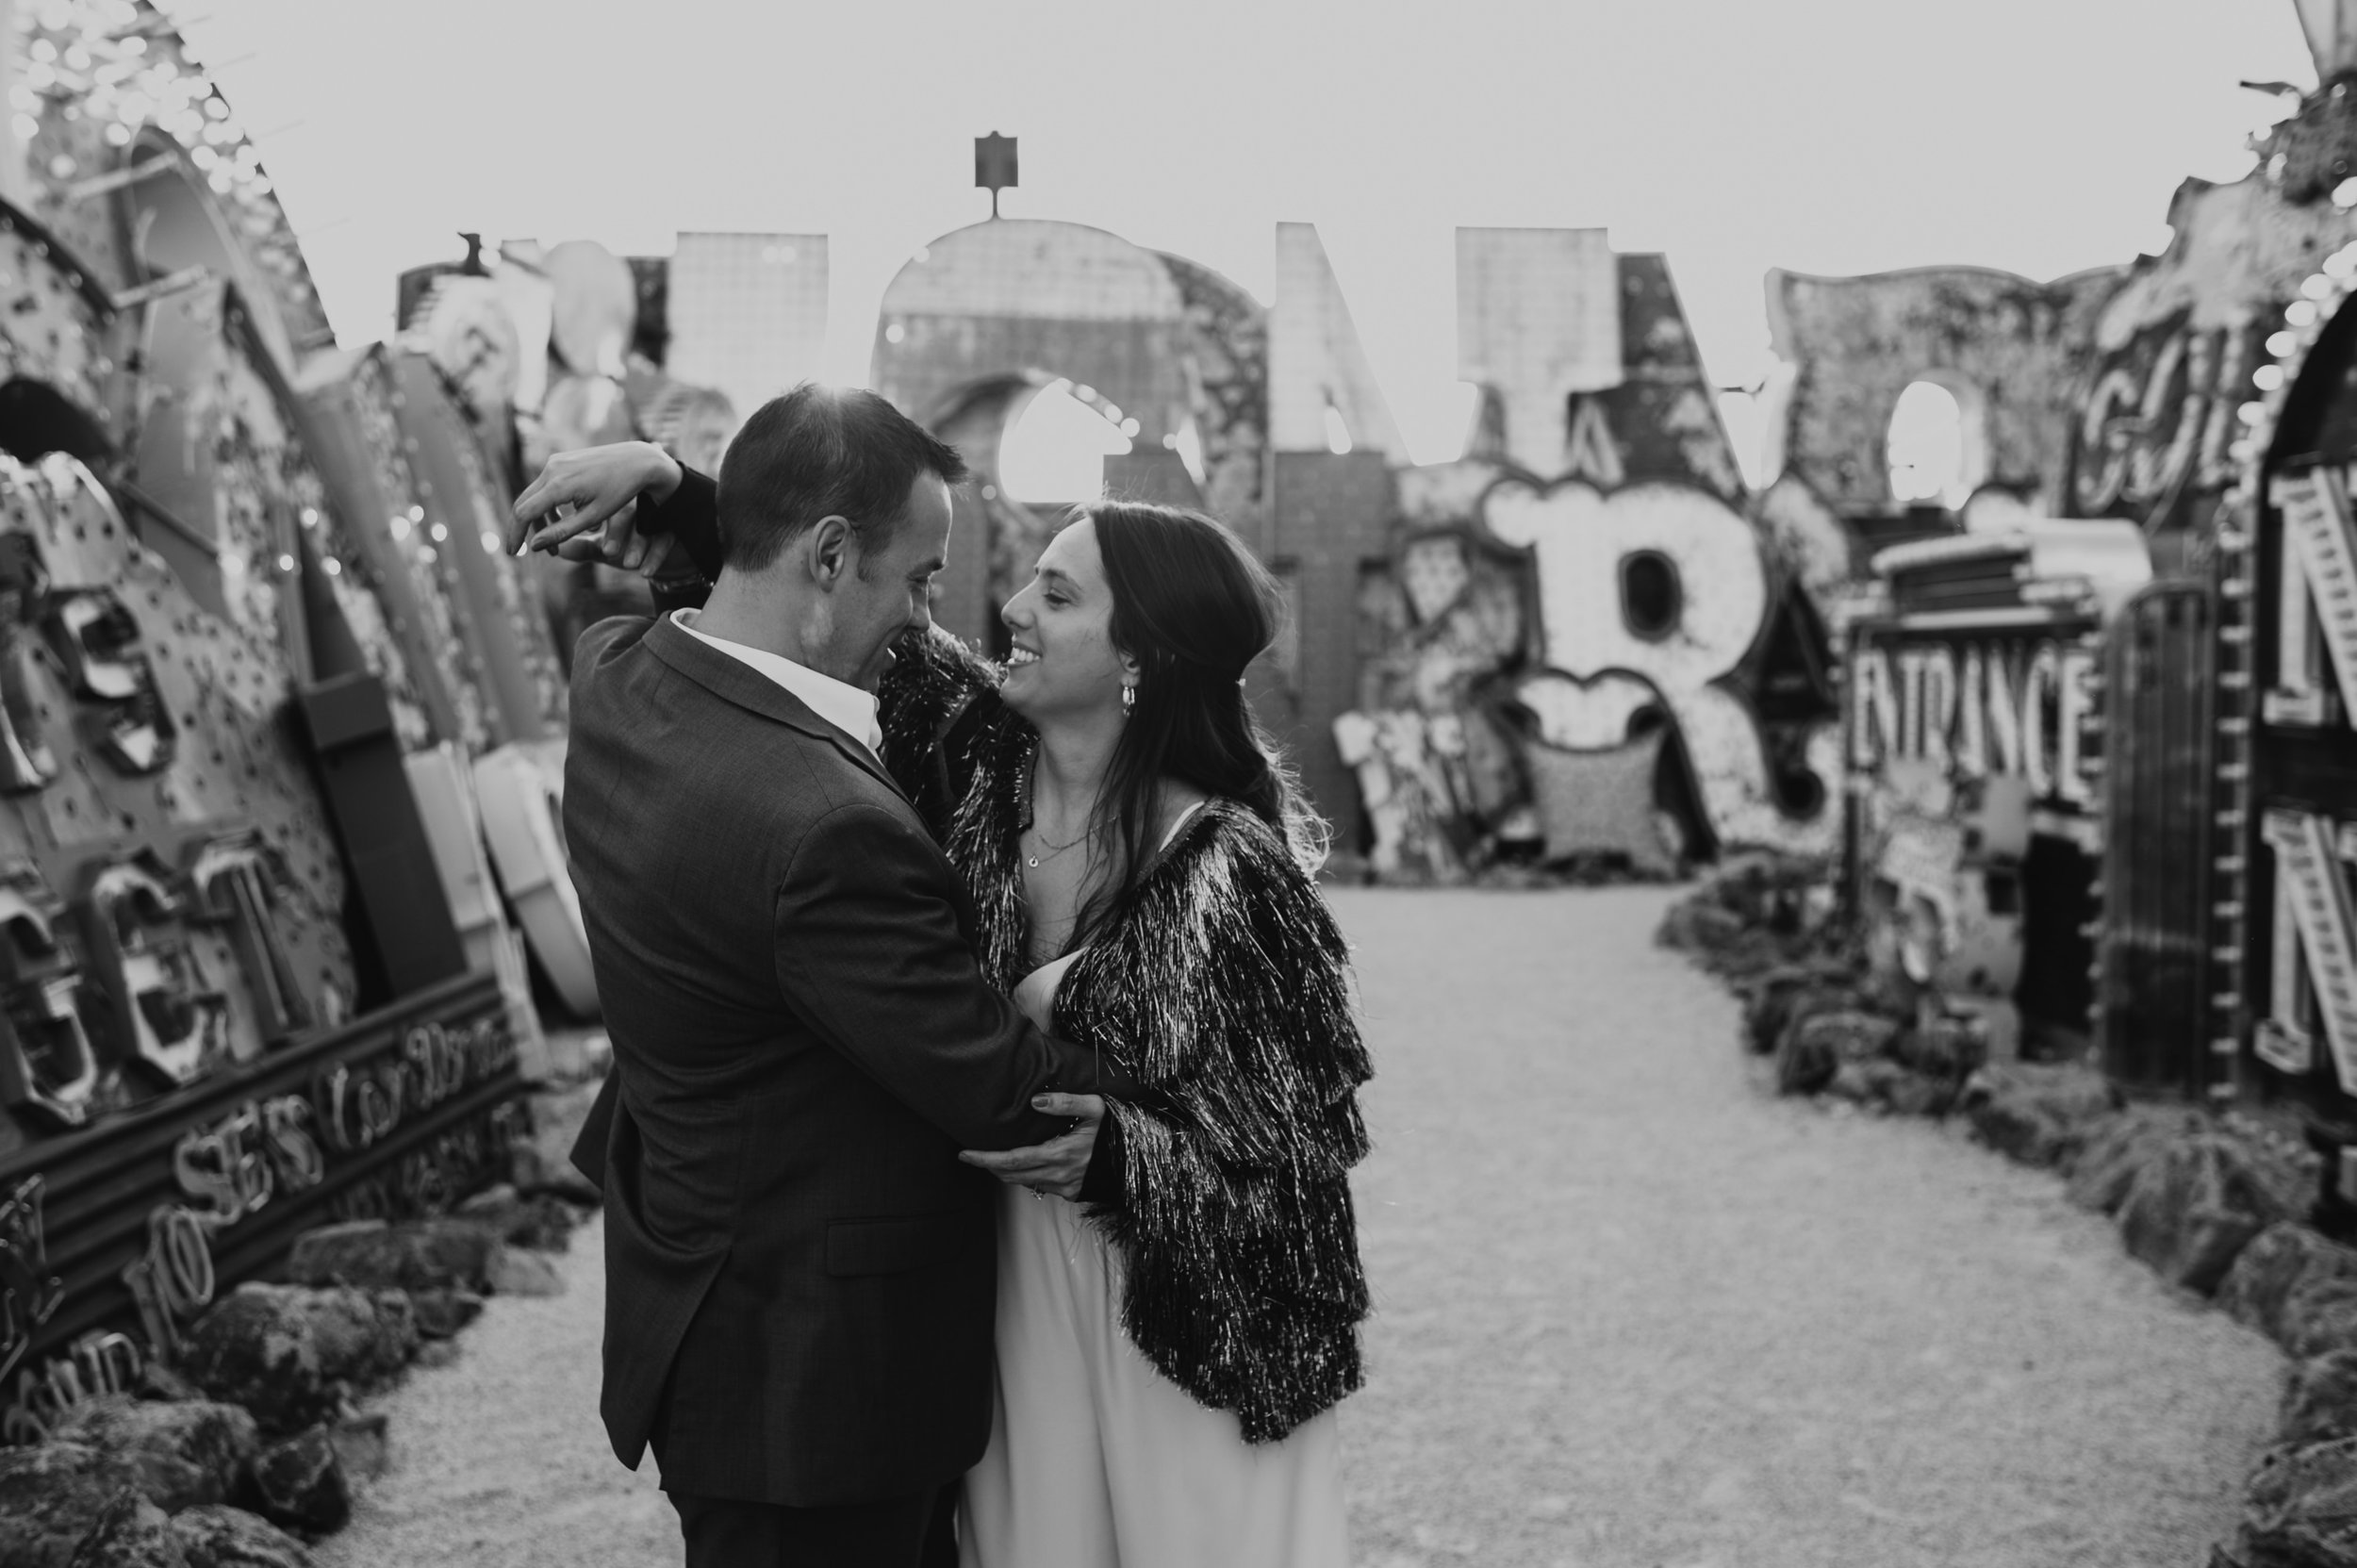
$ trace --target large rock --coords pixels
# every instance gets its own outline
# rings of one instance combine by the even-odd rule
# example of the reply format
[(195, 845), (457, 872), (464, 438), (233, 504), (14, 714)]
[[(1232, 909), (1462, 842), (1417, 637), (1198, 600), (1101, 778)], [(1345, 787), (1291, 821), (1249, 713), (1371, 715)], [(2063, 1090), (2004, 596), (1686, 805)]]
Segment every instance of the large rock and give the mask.
[(1884, 1058), (1901, 1033), (1898, 1022), (1867, 1011), (1845, 1010), (1815, 1013), (1798, 1020), (1794, 1028), (1822, 1049), (1829, 1050), (1838, 1061), (1863, 1063)]
[(2357, 1279), (2327, 1276), (2301, 1281), (2288, 1292), (2279, 1314), (2279, 1343), (2295, 1359), (2310, 1359), (2343, 1349), (2357, 1349)]
[(1776, 1086), (1779, 1093), (1788, 1095), (1814, 1095), (1830, 1087), (1843, 1065), (1828, 1037), (1800, 1029), (1788, 1029), (1778, 1048), (1775, 1065)]
[(183, 1364), (190, 1378), (212, 1396), (246, 1406), (267, 1434), (288, 1434), (334, 1415), (346, 1390), (377, 1382), (404, 1366), (419, 1346), (417, 1325), (407, 1297), (397, 1292), (368, 1292), (349, 1288), (317, 1289), (248, 1283), (213, 1307), (190, 1331)]
[(2021, 1163), (2043, 1166), (2061, 1165), (2078, 1155), (2095, 1126), (2118, 1108), (2117, 1093), (2097, 1071), (2073, 1065), (2012, 1063), (1987, 1065), (1971, 1074), (1961, 1098), (1976, 1135), (1987, 1146)]
[(285, 1271), (290, 1283), (314, 1286), (343, 1284), (369, 1290), (453, 1288), (482, 1291), (493, 1253), (502, 1244), (497, 1228), (478, 1220), (443, 1217), (394, 1226), (376, 1219), (320, 1227), (297, 1236)]
[(1672, 905), (1656, 933), (1656, 943), (1705, 958), (1733, 949), (1743, 942), (1750, 927), (1740, 915), (1706, 900), (1700, 892)]
[(1920, 1075), (1959, 1085), (1985, 1064), (1987, 1052), (1986, 1032), (1972, 1019), (1936, 1015), (1902, 1032), (1890, 1049), (1894, 1058)]
[(2333, 1243), (2302, 1225), (2288, 1221), (2269, 1227), (2244, 1248), (2217, 1289), (2217, 1303), (2233, 1317), (2282, 1343), (2284, 1339), (2283, 1312), (2293, 1293), (2311, 1281), (2341, 1279), (2357, 1279), (2357, 1250)]
[(186, 1510), (173, 1517), (172, 1524), (190, 1568), (315, 1568), (314, 1560), (302, 1543), (254, 1513), (223, 1505), (205, 1505)]
[(94, 1526), (69, 1559), (70, 1568), (187, 1568), (187, 1560), (167, 1513), (135, 1489), (124, 1489), (105, 1507)]
[(1776, 1050), (1787, 1030), (1804, 1016), (1823, 1012), (1861, 1010), (1860, 998), (1845, 965), (1823, 963), (1778, 966), (1745, 988), (1745, 1038), (1752, 1052), (1765, 1055)]
[(138, 1401), (127, 1395), (113, 1395), (91, 1401), (71, 1411), (59, 1424), (55, 1436), (107, 1453), (136, 1474), (140, 1490), (149, 1500), (169, 1512), (197, 1504), (227, 1501), (233, 1494), (260, 1445), (255, 1419), (240, 1406), (206, 1400), (178, 1403)]
[(466, 1200), (457, 1211), (460, 1219), (486, 1225), (507, 1245), (545, 1251), (566, 1250), (572, 1230), (579, 1222), (578, 1210), (552, 1193), (544, 1192), (529, 1197), (520, 1196), (514, 1186), (503, 1183)]
[(1823, 951), (1822, 917), (1834, 905), (1824, 863), (1781, 859), (1768, 855), (1739, 855), (1726, 860), (1696, 891), (1671, 907), (1656, 933), (1656, 942), (1689, 952), (1704, 967), (1731, 978), (1752, 980)]
[(1820, 1092), (1828, 1098), (1845, 1100), (1862, 1106), (1875, 1103), (1876, 1088), (1873, 1076), (1868, 1069), (1871, 1064), (1853, 1062), (1839, 1062), (1831, 1077), (1823, 1085)]
[(2343, 1349), (2316, 1357), (2296, 1364), (2287, 1379), (2281, 1415), (2279, 1441), (2288, 1444), (2305, 1444), (2357, 1436), (2357, 1350)]
[(1824, 862), (1786, 856), (1771, 850), (1739, 852), (1726, 857), (1693, 894), (1696, 902), (1713, 904), (1737, 916), (1746, 927), (1783, 935), (1798, 934), (1808, 921), (1810, 890), (1827, 883), (1831, 874)]
[(2268, 1226), (2292, 1217), (2299, 1208), (2297, 1198), (2281, 1191), (2246, 1142), (2217, 1132), (2201, 1132), (2162, 1147), (2137, 1172), (2118, 1217), (2126, 1248), (2168, 1280), (2205, 1295), (2215, 1291), (2243, 1248)]
[(1944, 1116), (1953, 1106), (1960, 1087), (1953, 1078), (1931, 1075), (1897, 1063), (1883, 1064), (1887, 1069), (1877, 1084), (1877, 1094), (1893, 1114), (1911, 1116)]
[(328, 1428), (322, 1425), (308, 1428), (266, 1449), (256, 1460), (253, 1473), (264, 1515), (274, 1523), (313, 1538), (340, 1528), (350, 1520), (352, 1496), (338, 1450)]
[(2250, 1480), (2235, 1556), (2250, 1568), (2357, 1568), (2357, 1437), (2273, 1449), (2264, 1456)]
[(421, 1338), (428, 1341), (450, 1339), (478, 1316), (483, 1309), (483, 1297), (470, 1292), (442, 1288), (418, 1291), (411, 1294), (415, 1318)]
[(2065, 1195), (2080, 1208), (2115, 1215), (2125, 1203), (2138, 1173), (2159, 1150), (2199, 1133), (2212, 1124), (2200, 1113), (2183, 1108), (2138, 1106), (2126, 1110), (2096, 1126), (2072, 1165)]
[(1861, 1061), (1842, 1061), (1823, 1091), (1827, 1096), (1850, 1100), (1875, 1112), (1909, 1115), (1935, 1115), (1944, 1114), (1953, 1100), (1955, 1084), (1928, 1078), (1887, 1057), (1871, 1057)]
[(338, 1423), (329, 1433), (346, 1479), (374, 1479), (383, 1475), (389, 1465), (388, 1418), (383, 1411), (375, 1411), (350, 1417)]
[(85, 1444), (54, 1441), (33, 1445), (0, 1449), (0, 1563), (12, 1568), (62, 1568), (108, 1506), (124, 1491), (139, 1492), (141, 1477), (136, 1468), (113, 1455)]
[(487, 1283), (496, 1294), (521, 1296), (552, 1296), (564, 1294), (565, 1282), (549, 1258), (532, 1250), (503, 1246), (493, 1257)]

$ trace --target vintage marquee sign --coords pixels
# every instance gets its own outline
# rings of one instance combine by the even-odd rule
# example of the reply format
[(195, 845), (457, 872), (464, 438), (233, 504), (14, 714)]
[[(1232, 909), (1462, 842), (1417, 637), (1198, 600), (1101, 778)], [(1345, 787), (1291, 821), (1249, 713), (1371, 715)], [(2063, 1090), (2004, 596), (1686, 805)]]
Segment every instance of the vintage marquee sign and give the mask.
[(0, 1441), (37, 1440), (73, 1403), (131, 1381), (146, 1358), (173, 1354), (181, 1333), (223, 1289), (275, 1263), (301, 1230), (340, 1218), (433, 1213), (506, 1171), (509, 1147), (528, 1123), (512, 1028), (494, 977), (485, 972), (456, 979), (325, 1034), (217, 1071), (173, 1095), (0, 1160)]
[(2333, 668), (2341, 718), (2357, 723), (2357, 521), (2353, 521), (2346, 473), (2334, 467), (2323, 466), (2276, 476), (2268, 492), (2283, 522), (2277, 604), (2277, 678), (2264, 703), (2264, 718), (2272, 725), (2317, 727), (2332, 721), (2332, 701), (2317, 670), (2319, 646)]
[(2092, 708), (2099, 652), (2087, 627), (2075, 622), (2042, 628), (2029, 636), (1984, 627), (1937, 637), (1893, 626), (1861, 626), (1849, 670), (1851, 762), (1860, 772), (1872, 772), (1892, 759), (1920, 759), (1946, 776), (1970, 781), (2002, 774), (2027, 780), (2033, 799), (2048, 806), (2085, 810), (2097, 796), (2082, 737)]

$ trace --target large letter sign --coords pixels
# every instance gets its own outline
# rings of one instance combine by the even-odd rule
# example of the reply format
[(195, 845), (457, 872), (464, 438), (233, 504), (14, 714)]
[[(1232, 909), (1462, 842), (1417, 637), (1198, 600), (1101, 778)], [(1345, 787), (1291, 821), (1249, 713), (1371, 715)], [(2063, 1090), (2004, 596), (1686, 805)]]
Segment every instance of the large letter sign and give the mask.
[(2357, 531), (2344, 477), (2329, 467), (2276, 477), (2269, 494), (2283, 517), (2283, 594), (2286, 600), (2285, 642), (2298, 638), (2282, 663), (2279, 701), (2270, 704), (2270, 721), (2320, 720), (2324, 709), (2312, 699), (2304, 715), (2285, 711), (2283, 700), (2306, 695), (2314, 678), (2305, 651), (2310, 616), (2338, 676), (2343, 713), (2357, 723)]
[(1983, 639), (1969, 644), (1859, 642), (1850, 660), (1851, 766), (1860, 770), (1875, 769), (1890, 759), (1928, 762), (1942, 776), (1974, 781), (1997, 774), (2026, 779), (2034, 800), (2091, 808), (2096, 793), (2083, 754), (2082, 733), (2092, 710), (2098, 652), (2085, 639), (2040, 638)]
[[(2303, 973), (2322, 1021), (2324, 1036), (2344, 1092), (2357, 1093), (2357, 924), (2346, 875), (2335, 856), (2332, 827), (2324, 818), (2301, 812), (2279, 809), (2266, 812), (2261, 834), (2274, 854), (2278, 916), (2274, 970), (2273, 1028), (2262, 1032), (2262, 1059), (2289, 1071), (2303, 1066), (2307, 1041), (2298, 1015), (2298, 979)], [(2292, 955), (2288, 945), (2295, 943), (2305, 963)]]
[[(1815, 853), (1832, 848), (1838, 813), (1821, 809), (1805, 820), (1782, 805), (1754, 711), (1727, 680), (1758, 638), (1770, 607), (1770, 586), (1756, 536), (1749, 523), (1715, 497), (1680, 484), (1642, 483), (1605, 495), (1580, 483), (1541, 489), (1509, 481), (1491, 491), (1484, 519), (1496, 538), (1531, 550), (1537, 573), (1544, 664), (1572, 680), (1535, 678), (1521, 692), (1551, 744), (1585, 749), (1620, 744), (1636, 711), (1656, 701), (1679, 729), (1715, 832), (1725, 841)], [(1838, 744), (1829, 725), (1810, 734), (1805, 763), (1828, 801), (1838, 776)], [(1630, 588), (1640, 562), (1651, 586), (1647, 602), (1639, 605)]]

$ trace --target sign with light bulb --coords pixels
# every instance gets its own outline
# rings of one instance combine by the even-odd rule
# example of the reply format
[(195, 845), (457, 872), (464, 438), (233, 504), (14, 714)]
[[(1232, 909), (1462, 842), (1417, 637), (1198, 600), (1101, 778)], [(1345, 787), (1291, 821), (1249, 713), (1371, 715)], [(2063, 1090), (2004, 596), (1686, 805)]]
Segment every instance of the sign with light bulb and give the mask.
[(2219, 628), (2216, 649), (2216, 875), (2202, 947), (2219, 961), (2210, 996), (2211, 1032), (2222, 1053), (2245, 1049), (2252, 1070), (2339, 1118), (2357, 1098), (2357, 903), (2349, 892), (2357, 846), (2357, 518), (2349, 494), (2357, 463), (2357, 396), (2349, 383), (2357, 354), (2347, 299), (2357, 273), (2357, 244), (2344, 244), (2296, 288), (2236, 407), (2233, 454), (2243, 462), (2217, 536)]

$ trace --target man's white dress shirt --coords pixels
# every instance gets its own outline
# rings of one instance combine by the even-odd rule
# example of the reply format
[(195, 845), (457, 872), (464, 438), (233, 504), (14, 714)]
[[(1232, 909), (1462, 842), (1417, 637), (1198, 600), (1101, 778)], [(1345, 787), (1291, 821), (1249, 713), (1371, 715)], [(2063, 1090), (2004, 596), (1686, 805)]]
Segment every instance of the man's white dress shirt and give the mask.
[(689, 607), (673, 611), (672, 619), (680, 628), (705, 644), (747, 665), (795, 696), (822, 719), (861, 742), (881, 761), (882, 737), (876, 699), (871, 693), (822, 674), (781, 655), (699, 632), (695, 623), (699, 612)]

